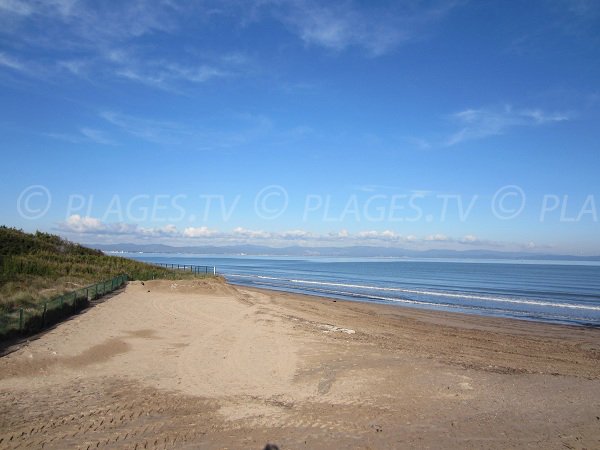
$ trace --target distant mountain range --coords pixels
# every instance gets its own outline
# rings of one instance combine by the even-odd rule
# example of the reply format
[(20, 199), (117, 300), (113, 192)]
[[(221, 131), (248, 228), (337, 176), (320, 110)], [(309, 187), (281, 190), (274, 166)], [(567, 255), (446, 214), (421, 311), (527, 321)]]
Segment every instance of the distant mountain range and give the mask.
[(525, 252), (512, 252), (485, 250), (425, 250), (421, 251), (396, 248), (367, 246), (333, 247), (304, 247), (300, 246), (274, 247), (254, 245), (208, 246), (185, 246), (179, 247), (160, 244), (141, 244), (125, 243), (123, 244), (91, 244), (86, 246), (106, 252), (117, 252), (181, 254), (195, 254), (232, 256), (239, 255), (266, 256), (295, 256), (360, 257), (396, 257), (419, 258), (452, 258), (475, 259), (518, 259), (592, 261), (600, 261), (600, 256), (584, 256), (548, 254)]

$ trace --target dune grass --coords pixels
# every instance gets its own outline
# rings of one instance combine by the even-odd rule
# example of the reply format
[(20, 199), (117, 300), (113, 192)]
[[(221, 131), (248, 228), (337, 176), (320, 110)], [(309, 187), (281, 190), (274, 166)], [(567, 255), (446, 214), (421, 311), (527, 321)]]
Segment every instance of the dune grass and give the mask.
[(28, 233), (12, 228), (0, 226), (0, 311), (10, 311), (20, 307), (33, 306), (69, 291), (124, 274), (133, 280), (146, 280), (154, 278), (171, 279), (191, 278), (199, 275), (157, 267), (144, 263), (124, 258), (106, 255), (97, 250), (90, 249), (63, 239), (58, 236), (42, 232)]

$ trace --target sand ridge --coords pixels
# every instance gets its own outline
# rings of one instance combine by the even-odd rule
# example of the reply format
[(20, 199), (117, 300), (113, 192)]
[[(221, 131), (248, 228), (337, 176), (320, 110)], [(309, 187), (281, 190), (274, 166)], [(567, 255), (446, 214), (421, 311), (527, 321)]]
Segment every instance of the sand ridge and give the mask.
[(532, 446), (550, 448), (592, 448), (600, 446), (600, 330), (587, 329), (357, 303), (232, 286), (219, 279), (203, 280), (131, 282), (123, 292), (47, 332), (0, 360), (0, 448), (38, 447), (53, 448), (260, 448), (268, 441), (279, 443), (282, 448), (423, 448), (499, 448)]

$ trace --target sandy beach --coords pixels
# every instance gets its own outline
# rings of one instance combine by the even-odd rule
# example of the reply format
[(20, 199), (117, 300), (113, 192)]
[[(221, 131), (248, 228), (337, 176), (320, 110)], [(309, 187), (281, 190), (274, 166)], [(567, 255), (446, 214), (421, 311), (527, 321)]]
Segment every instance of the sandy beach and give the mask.
[(0, 359), (0, 448), (127, 448), (262, 449), (267, 442), (277, 443), (281, 449), (400, 448), (600, 448), (600, 330), (503, 319), (490, 318), (343, 301), (231, 286), (218, 279), (205, 280), (133, 282), (110, 298), (33, 339)]

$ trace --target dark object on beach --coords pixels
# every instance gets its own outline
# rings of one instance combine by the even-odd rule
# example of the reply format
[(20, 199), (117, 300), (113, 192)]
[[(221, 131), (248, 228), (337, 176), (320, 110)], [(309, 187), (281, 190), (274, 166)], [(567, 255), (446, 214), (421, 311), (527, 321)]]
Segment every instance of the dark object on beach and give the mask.
[(143, 281), (142, 280), (141, 284), (143, 287), (145, 285)]
[(150, 292), (150, 290), (146, 291), (149, 292)]
[(273, 444), (267, 443), (265, 447), (264, 446), (264, 450), (279, 450), (279, 447), (277, 445)]
[(335, 300), (333, 300), (333, 302), (338, 302)]

